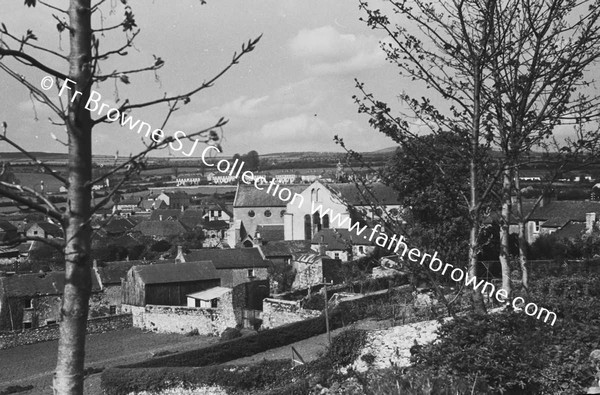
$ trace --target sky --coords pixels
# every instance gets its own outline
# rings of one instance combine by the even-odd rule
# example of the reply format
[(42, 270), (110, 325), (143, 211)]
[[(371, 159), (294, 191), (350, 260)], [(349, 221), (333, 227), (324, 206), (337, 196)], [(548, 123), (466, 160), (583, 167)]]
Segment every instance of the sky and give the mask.
[[(370, 127), (367, 116), (358, 112), (352, 96), (359, 93), (353, 79), (358, 78), (378, 98), (393, 103), (404, 85), (394, 66), (386, 62), (378, 41), (385, 38), (383, 33), (369, 29), (359, 18), (363, 15), (355, 0), (208, 0), (203, 6), (200, 0), (154, 1), (129, 0), (136, 22), (141, 31), (128, 55), (111, 60), (100, 66), (103, 73), (146, 66), (153, 63), (153, 55), (160, 57), (167, 63), (155, 73), (130, 75), (130, 85), (109, 81), (93, 87), (102, 97), (101, 102), (112, 105), (127, 98), (134, 103), (188, 91), (219, 72), (243, 43), (263, 34), (255, 50), (248, 54), (210, 88), (192, 97), (190, 103), (173, 114), (164, 130), (168, 136), (179, 130), (189, 134), (212, 125), (221, 117), (228, 119), (222, 144), (225, 156), (256, 150), (259, 154), (300, 151), (343, 151), (333, 140), (335, 135), (342, 137), (350, 149), (367, 152), (394, 146), (390, 139)], [(51, 125), (52, 112), (39, 103), (33, 103), (26, 89), (0, 70), (0, 121), (8, 122), (8, 135), (30, 151), (65, 152), (66, 134), (63, 127)], [(5, 2), (0, 19), (10, 32), (20, 37), (30, 28), (38, 37), (37, 44), (68, 55), (67, 33), (58, 34), (52, 12), (42, 5), (27, 9), (21, 0)], [(137, 133), (114, 123), (100, 125), (93, 130), (93, 154), (126, 155), (142, 150), (144, 145)], [(162, 126), (168, 105), (162, 104), (150, 109), (136, 110), (129, 115), (156, 128)], [(94, 27), (113, 25), (121, 20), (123, 13), (122, 1), (108, 0), (102, 10), (103, 21), (96, 17)], [(124, 44), (125, 34), (118, 29), (99, 36), (101, 49), (108, 50)], [(46, 74), (5, 59), (4, 62), (38, 86)], [(64, 60), (32, 51), (27, 51), (57, 69), (67, 73), (68, 67)], [(188, 148), (181, 151), (164, 150), (156, 155), (181, 157)], [(50, 98), (58, 100), (58, 90), (46, 91)], [(58, 0), (51, 4), (67, 8), (67, 0)], [(0, 151), (11, 151), (6, 147), (0, 146)], [(200, 156), (200, 148), (193, 156)]]

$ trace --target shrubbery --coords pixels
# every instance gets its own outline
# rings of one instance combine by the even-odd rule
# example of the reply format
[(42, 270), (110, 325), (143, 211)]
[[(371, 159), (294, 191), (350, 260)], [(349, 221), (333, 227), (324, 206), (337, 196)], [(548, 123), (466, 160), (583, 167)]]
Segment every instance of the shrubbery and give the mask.
[(490, 387), (491, 393), (503, 391), (507, 394), (571, 394), (582, 393), (591, 382), (593, 373), (588, 360), (591, 351), (600, 346), (600, 301), (598, 287), (600, 281), (597, 277), (553, 278), (539, 281), (533, 289), (529, 299), (556, 313), (558, 318), (554, 326), (519, 312), (507, 312), (482, 316), (460, 317), (443, 325), (439, 330), (438, 342), (414, 349), (415, 370), (429, 369), (440, 374), (463, 377), (473, 382), (476, 377), (485, 381)]

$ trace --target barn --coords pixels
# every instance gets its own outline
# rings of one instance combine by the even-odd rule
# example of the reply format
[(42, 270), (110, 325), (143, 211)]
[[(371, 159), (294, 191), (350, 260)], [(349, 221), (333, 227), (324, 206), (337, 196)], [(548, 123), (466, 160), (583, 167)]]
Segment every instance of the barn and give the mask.
[(220, 286), (221, 282), (219, 274), (211, 261), (201, 261), (197, 262), (172, 263), (132, 266), (122, 284), (123, 304), (138, 306), (144, 306), (149, 304), (156, 305), (185, 306), (187, 302), (187, 295)]

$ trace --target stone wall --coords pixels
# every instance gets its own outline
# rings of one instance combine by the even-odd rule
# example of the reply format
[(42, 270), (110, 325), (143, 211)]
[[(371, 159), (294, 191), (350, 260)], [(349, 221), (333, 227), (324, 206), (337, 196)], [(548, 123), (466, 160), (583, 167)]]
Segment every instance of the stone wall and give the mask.
[[(0, 349), (5, 349), (30, 344), (58, 339), (59, 335), (59, 328), (58, 324), (54, 324), (38, 328), (12, 332), (0, 332)], [(87, 323), (87, 333), (100, 333), (132, 327), (132, 316), (129, 314), (116, 315), (94, 318), (89, 319)]]
[(219, 299), (217, 308), (205, 308), (178, 306), (147, 305), (142, 307), (123, 305), (124, 311), (131, 311), (133, 316), (133, 325), (142, 329), (162, 333), (189, 333), (196, 330), (202, 335), (213, 335), (218, 336), (228, 327), (236, 327), (236, 321), (232, 303), (232, 293), (228, 292)]
[(319, 316), (323, 312), (316, 310), (301, 309), (299, 301), (294, 301), (266, 298), (263, 301), (263, 310), (262, 317), (263, 321), (262, 328), (267, 329), (276, 327), (295, 322)]

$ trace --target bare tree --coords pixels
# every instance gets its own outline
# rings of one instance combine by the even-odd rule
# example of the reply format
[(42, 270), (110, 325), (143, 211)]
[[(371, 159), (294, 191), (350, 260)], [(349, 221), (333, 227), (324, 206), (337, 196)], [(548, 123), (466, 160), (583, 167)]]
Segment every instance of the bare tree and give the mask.
[[(469, 239), (468, 266), (469, 275), (476, 276), (477, 258), (480, 248), (479, 240), (482, 213), (499, 176), (500, 171), (484, 183), (480, 182), (481, 148), (490, 145), (491, 124), (486, 115), (491, 104), (486, 98), (485, 89), (489, 82), (488, 63), (496, 56), (496, 52), (504, 49), (491, 47), (496, 0), (478, 1), (473, 0), (429, 2), (418, 0), (409, 2), (388, 0), (386, 4), (400, 21), (392, 23), (389, 17), (379, 10), (370, 8), (366, 2), (359, 0), (360, 6), (367, 14), (366, 22), (371, 28), (386, 31), (389, 41), (382, 44), (389, 61), (398, 67), (402, 76), (409, 80), (420, 82), (419, 88), (433, 91), (433, 96), (417, 98), (405, 91), (398, 96), (407, 111), (398, 116), (394, 116), (387, 104), (376, 100), (370, 95), (364, 95), (359, 111), (371, 115), (370, 124), (402, 145), (414, 135), (413, 122), (421, 125), (431, 133), (450, 131), (456, 133), (469, 142), (469, 149), (463, 153), (470, 158), (470, 191), (467, 201), (471, 225)], [(475, 312), (485, 313), (482, 295), (474, 290), (472, 296)]]
[[(553, 134), (557, 126), (575, 120), (581, 124), (599, 114), (600, 95), (586, 93), (586, 88), (594, 81), (589, 69), (600, 57), (600, 2), (593, 0), (576, 2), (564, 0), (513, 0), (497, 2), (493, 20), (494, 32), (490, 46), (497, 55), (488, 65), (494, 83), (488, 89), (497, 131), (497, 143), (505, 157), (502, 181), (502, 205), (500, 229), (500, 259), (503, 277), (503, 289), (510, 295), (511, 290), (509, 260), (509, 228), (512, 212), (513, 186), (517, 189), (517, 212), (519, 231), (520, 264), (523, 275), (523, 285), (527, 287), (526, 247), (523, 210), (518, 181), (519, 171), (532, 147), (538, 146)], [(558, 150), (556, 157), (564, 152), (572, 160), (575, 154), (584, 154), (598, 143), (598, 134), (582, 133), (575, 140), (563, 145), (569, 150)]]
[[(57, 22), (58, 32), (68, 32), (70, 52), (67, 56), (56, 50), (36, 44), (37, 38), (31, 29), (21, 38), (2, 24), (0, 39), (0, 68), (23, 85), (34, 98), (48, 106), (56, 115), (55, 123), (65, 128), (67, 133), (68, 169), (66, 178), (32, 155), (12, 140), (5, 127), (1, 140), (26, 155), (35, 163), (66, 186), (68, 199), (66, 211), (62, 212), (42, 194), (30, 188), (2, 181), (0, 193), (20, 204), (46, 214), (62, 225), (65, 236), (64, 243), (52, 240), (41, 240), (64, 250), (66, 262), (65, 285), (60, 314), (60, 334), (57, 363), (53, 383), (55, 394), (83, 394), (84, 347), (88, 306), (92, 282), (90, 256), (92, 230), (90, 222), (93, 213), (106, 204), (131, 175), (142, 170), (148, 153), (158, 149), (170, 147), (176, 150), (182, 139), (219, 145), (220, 137), (218, 130), (227, 123), (222, 117), (210, 125), (185, 136), (165, 136), (162, 131), (173, 113), (190, 101), (190, 97), (210, 87), (245, 55), (254, 49), (260, 37), (246, 42), (222, 69), (187, 92), (136, 102), (125, 99), (118, 107), (94, 119), (87, 101), (99, 100), (93, 96), (92, 84), (108, 81), (128, 84), (132, 74), (156, 71), (164, 65), (162, 58), (155, 58), (153, 63), (145, 67), (102, 74), (99, 65), (112, 57), (125, 56), (139, 33), (132, 10), (125, 0), (118, 6), (123, 7), (123, 19), (111, 26), (92, 26), (93, 16), (109, 3), (99, 0), (93, 5), (90, 0), (70, 0), (68, 9), (62, 9), (41, 0), (25, 0), (27, 6), (41, 5), (49, 9), (51, 23)], [(144, 150), (125, 161), (97, 179), (92, 179), (92, 129), (102, 122), (112, 122), (136, 109), (157, 105), (166, 102), (168, 109), (160, 132), (153, 131)], [(47, 88), (52, 83), (59, 89), (59, 95), (68, 93), (68, 102), (50, 98), (38, 83), (33, 83), (17, 72), (19, 66), (36, 68), (47, 74), (44, 80)], [(93, 207), (91, 197), (91, 186), (109, 177), (121, 175), (122, 179), (102, 201)], [(101, 36), (119, 31), (125, 31), (125, 43), (115, 48), (100, 51)], [(41, 60), (43, 56), (66, 64), (64, 72), (49, 66)], [(14, 61), (12, 65), (6, 62), (9, 58)]]

